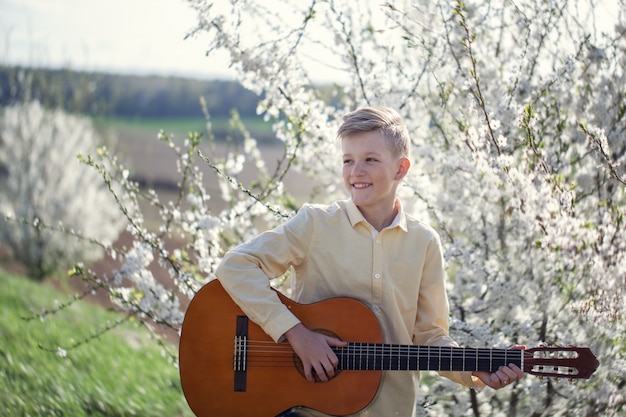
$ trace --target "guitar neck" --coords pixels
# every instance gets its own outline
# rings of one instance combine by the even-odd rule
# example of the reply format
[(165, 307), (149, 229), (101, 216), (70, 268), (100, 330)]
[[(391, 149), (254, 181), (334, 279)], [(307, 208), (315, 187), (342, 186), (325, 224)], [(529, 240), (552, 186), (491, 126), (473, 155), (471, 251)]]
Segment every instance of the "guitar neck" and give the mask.
[(524, 356), (522, 350), (493, 349), (484, 349), (453, 347), (425, 346), (386, 344), (358, 343), (350, 343), (346, 346), (333, 348), (339, 360), (338, 370), (420, 370), (443, 371), (481, 371), (494, 372), (500, 367), (513, 363), (524, 369)]

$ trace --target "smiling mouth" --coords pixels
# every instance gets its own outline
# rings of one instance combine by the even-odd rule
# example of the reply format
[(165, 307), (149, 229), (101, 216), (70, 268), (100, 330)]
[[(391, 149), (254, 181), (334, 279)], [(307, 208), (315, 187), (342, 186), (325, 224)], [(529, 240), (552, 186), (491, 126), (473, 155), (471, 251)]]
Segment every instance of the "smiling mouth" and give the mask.
[(363, 189), (367, 188), (371, 186), (371, 183), (356, 183), (352, 184), (352, 187), (358, 189)]

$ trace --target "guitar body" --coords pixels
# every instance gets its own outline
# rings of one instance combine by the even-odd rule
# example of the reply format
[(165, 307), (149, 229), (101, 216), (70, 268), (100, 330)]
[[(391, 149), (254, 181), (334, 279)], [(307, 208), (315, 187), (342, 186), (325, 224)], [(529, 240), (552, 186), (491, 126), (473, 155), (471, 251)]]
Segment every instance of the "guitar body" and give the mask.
[[(250, 354), (244, 371), (245, 383), (236, 390), (235, 371), (236, 361), (234, 353), (238, 329), (237, 318), (245, 315), (225, 291), (218, 281), (211, 281), (200, 290), (193, 299), (186, 313), (180, 339), (180, 374), (182, 386), (189, 406), (198, 417), (225, 417), (276, 416), (296, 406), (308, 407), (332, 415), (344, 415), (356, 413), (364, 408), (372, 401), (379, 387), (382, 371), (361, 372), (348, 370), (341, 371), (330, 381), (323, 383), (312, 383), (307, 381), (298, 369), (298, 362), (286, 343), (277, 344), (264, 333), (262, 329), (250, 321), (247, 325), (247, 343), (262, 343), (270, 349), (281, 348), (285, 351), (284, 360), (272, 366), (259, 362)], [(278, 293), (282, 302), (309, 328), (333, 333), (340, 339), (348, 341), (382, 343), (380, 325), (373, 313), (361, 302), (347, 298), (328, 299), (317, 303), (305, 305), (294, 302)]]

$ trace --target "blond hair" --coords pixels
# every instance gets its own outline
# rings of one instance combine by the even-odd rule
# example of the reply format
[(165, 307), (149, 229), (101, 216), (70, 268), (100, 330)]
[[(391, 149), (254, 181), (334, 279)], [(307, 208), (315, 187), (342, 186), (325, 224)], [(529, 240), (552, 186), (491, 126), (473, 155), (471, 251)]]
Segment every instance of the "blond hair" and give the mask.
[(399, 158), (404, 157), (409, 158), (410, 154), (410, 139), (408, 131), (400, 114), (392, 108), (380, 106), (364, 107), (349, 113), (344, 116), (343, 121), (338, 131), (337, 136), (341, 139), (358, 133), (374, 131), (378, 131), (387, 139), (393, 156)]

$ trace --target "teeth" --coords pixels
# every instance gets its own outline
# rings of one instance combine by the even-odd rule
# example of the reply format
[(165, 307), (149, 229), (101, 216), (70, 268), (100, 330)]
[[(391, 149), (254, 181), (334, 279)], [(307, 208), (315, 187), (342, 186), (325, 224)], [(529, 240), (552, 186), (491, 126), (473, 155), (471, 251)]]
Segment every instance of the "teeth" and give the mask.
[(369, 186), (369, 184), (360, 183), (357, 183), (353, 184), (353, 187), (356, 188), (365, 188)]

